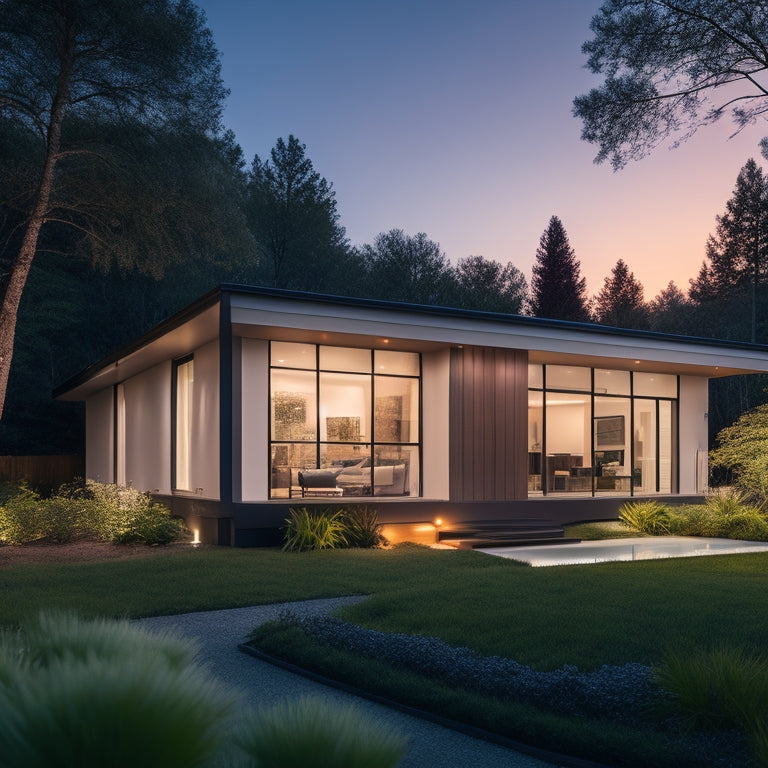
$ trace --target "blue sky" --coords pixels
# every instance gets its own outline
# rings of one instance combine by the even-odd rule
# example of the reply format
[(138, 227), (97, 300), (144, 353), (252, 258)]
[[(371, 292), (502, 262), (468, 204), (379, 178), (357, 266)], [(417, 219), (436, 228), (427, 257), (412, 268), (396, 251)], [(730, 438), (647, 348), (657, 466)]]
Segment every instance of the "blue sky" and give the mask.
[(685, 291), (704, 258), (705, 241), (732, 192), (738, 171), (750, 156), (761, 162), (758, 143), (763, 134), (756, 126), (729, 140), (730, 124), (704, 129), (675, 151), (662, 145), (648, 158), (615, 174), (608, 165), (594, 166), (595, 148), (580, 140), (581, 123), (571, 116), (572, 98), (598, 82), (585, 68), (581, 45), (589, 36), (589, 21), (600, 6), (599, 0), (388, 0), (204, 0), (200, 3), (222, 56), (223, 77), (231, 92), (223, 120), (234, 132), (250, 163), (256, 153), (265, 158), (278, 138), (293, 134), (304, 143), (316, 170), (334, 185), (341, 220), (352, 243), (360, 245), (393, 228), (427, 233), (453, 262), (472, 253), (516, 265), (529, 278), (539, 240), (552, 214), (561, 217), (592, 293), (596, 293), (618, 258), (623, 258), (644, 286), (649, 300), (672, 279)]

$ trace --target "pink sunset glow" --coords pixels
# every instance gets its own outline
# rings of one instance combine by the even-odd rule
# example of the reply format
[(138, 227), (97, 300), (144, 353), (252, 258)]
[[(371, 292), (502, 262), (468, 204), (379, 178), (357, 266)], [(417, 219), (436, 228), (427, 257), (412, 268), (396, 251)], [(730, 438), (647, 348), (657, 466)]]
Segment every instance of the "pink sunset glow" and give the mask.
[(597, 81), (585, 68), (580, 46), (589, 36), (589, 21), (600, 6), (599, 0), (481, 0), (453, 3), (426, 0), (359, 3), (355, 0), (275, 0), (253, 3), (242, 0), (205, 0), (201, 3), (222, 56), (223, 76), (231, 91), (224, 123), (234, 131), (249, 163), (255, 154), (266, 157), (278, 137), (294, 133), (305, 145), (316, 170), (334, 184), (341, 220), (353, 245), (368, 243), (379, 233), (398, 227), (411, 234), (424, 231), (454, 261), (473, 253), (517, 266), (529, 277), (539, 239), (552, 214), (562, 219), (593, 295), (618, 259), (624, 259), (644, 287), (649, 300), (672, 280), (685, 291), (704, 259), (705, 243), (732, 192), (739, 170), (750, 156), (761, 162), (758, 144), (768, 127), (752, 126), (731, 140), (732, 126), (725, 122), (703, 130), (674, 151), (661, 145), (651, 156), (615, 174), (608, 165), (594, 166), (595, 147), (580, 141), (581, 124), (571, 115), (572, 99)]

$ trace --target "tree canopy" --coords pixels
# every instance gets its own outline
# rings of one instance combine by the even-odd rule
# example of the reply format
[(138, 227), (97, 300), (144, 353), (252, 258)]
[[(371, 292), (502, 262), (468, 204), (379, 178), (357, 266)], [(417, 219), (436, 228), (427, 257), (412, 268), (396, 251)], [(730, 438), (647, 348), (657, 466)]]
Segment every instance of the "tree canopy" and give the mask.
[(453, 303), (464, 308), (518, 314), (522, 313), (527, 299), (527, 282), (522, 272), (511, 263), (505, 264), (474, 255), (459, 259), (454, 271), (456, 297)]
[[(231, 174), (208, 172), (233, 160), (219, 140), (222, 104), (226, 93), (221, 81), (218, 54), (201, 12), (188, 0), (4, 0), (0, 22), (0, 149), (19, 139), (28, 151), (0, 155), (3, 171), (8, 168), (10, 181), (0, 205), (10, 216), (5, 235), (5, 264), (0, 313), (0, 417), (4, 404), (20, 300), (45, 227), (69, 225), (78, 238), (76, 247), (101, 262), (116, 260), (124, 267), (133, 266), (155, 273), (189, 253), (191, 231), (211, 233), (206, 248), (215, 249), (215, 236), (234, 223), (225, 213), (218, 222), (206, 220), (199, 207), (217, 200)], [(209, 177), (214, 187), (197, 200), (186, 193), (192, 173), (203, 190)]]
[(367, 296), (395, 301), (436, 305), (449, 303), (451, 295), (452, 272), (448, 260), (438, 244), (430, 240), (424, 232), (409, 237), (402, 229), (393, 229), (388, 232), (379, 234), (371, 245), (364, 245), (360, 252), (369, 280)]
[(589, 25), (595, 37), (585, 43), (582, 50), (588, 57), (587, 68), (605, 78), (603, 84), (574, 100), (574, 114), (583, 121), (582, 139), (598, 145), (597, 162), (609, 160), (615, 169), (643, 156), (667, 138), (685, 139), (699, 128), (730, 114), (737, 132), (752, 122), (764, 120), (768, 111), (768, 87), (765, 76), (768, 69), (768, 5), (763, 2), (736, 2), (732, 0), (606, 0)]

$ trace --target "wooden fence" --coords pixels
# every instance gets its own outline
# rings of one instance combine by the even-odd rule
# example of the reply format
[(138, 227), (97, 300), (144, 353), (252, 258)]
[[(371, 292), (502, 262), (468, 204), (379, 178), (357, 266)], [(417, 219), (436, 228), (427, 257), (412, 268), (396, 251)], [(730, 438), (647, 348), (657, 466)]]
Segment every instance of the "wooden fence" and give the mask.
[(15, 482), (26, 479), (32, 486), (43, 486), (55, 488), (64, 483), (70, 482), (75, 478), (84, 477), (85, 471), (84, 455), (40, 455), (38, 456), (0, 456), (0, 481), (8, 481)]

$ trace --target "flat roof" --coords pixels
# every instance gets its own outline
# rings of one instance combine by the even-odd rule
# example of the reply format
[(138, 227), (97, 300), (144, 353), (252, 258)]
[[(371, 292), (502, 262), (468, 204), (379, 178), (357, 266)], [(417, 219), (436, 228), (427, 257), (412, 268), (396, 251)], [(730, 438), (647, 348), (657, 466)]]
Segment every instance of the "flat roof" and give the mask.
[(531, 361), (609, 367), (618, 365), (632, 370), (633, 365), (646, 363), (642, 370), (673, 370), (711, 377), (747, 373), (768, 372), (768, 346), (744, 342), (668, 334), (587, 323), (439, 306), (322, 294), (247, 285), (222, 284), (134, 341), (71, 378), (55, 389), (54, 396), (64, 399), (82, 399), (87, 393), (120, 381), (163, 360), (178, 357), (218, 337), (220, 328), (220, 306), (224, 298), (230, 307), (232, 326), (236, 335), (354, 346), (396, 342), (402, 347), (425, 350), (465, 345), (529, 349)]

